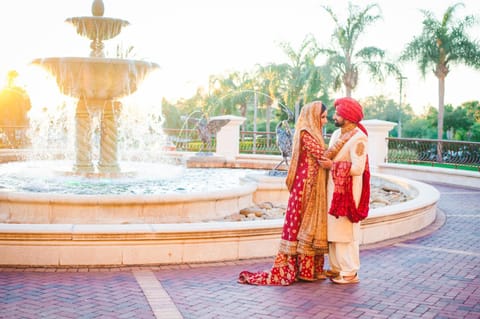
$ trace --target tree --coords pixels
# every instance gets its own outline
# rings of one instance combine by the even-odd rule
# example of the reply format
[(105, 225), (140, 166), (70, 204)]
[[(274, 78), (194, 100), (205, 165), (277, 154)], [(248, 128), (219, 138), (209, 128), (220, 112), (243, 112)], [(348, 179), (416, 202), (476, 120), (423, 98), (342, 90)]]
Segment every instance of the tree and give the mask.
[(362, 100), (362, 104), (364, 107), (364, 119), (375, 119), (396, 122), (398, 118), (398, 104), (393, 100), (383, 95), (378, 96), (374, 96), (368, 97)]
[(0, 134), (5, 128), (6, 134), (2, 137), (8, 139), (8, 144), (12, 147), (16, 147), (27, 144), (28, 142), (25, 136), (26, 128), (30, 125), (28, 115), (31, 108), (31, 102), (26, 90), (15, 84), (16, 80), (19, 75), (17, 71), (12, 70), (7, 73), (7, 81), (6, 86), (0, 89)]
[(272, 109), (271, 109), (273, 104), (276, 103), (278, 104), (279, 96), (279, 91), (281, 84), (285, 68), (284, 65), (270, 64), (264, 66), (257, 66), (256, 77), (255, 76), (256, 85), (260, 90), (260, 92), (266, 92), (259, 96), (259, 100), (260, 104), (266, 103), (265, 131), (267, 132), (267, 140), (269, 140), (270, 136), (269, 134), (271, 126), (270, 127)]
[(474, 121), (475, 122), (480, 124), (480, 101), (469, 101), (471, 102), (466, 102), (462, 104), (462, 108), (463, 106), (467, 111), (467, 116), (471, 117)]
[(404, 137), (412, 138), (429, 139), (433, 139), (435, 136), (435, 130), (432, 128), (431, 123), (428, 119), (421, 117), (416, 117), (411, 120), (404, 123), (403, 130), (402, 130)]
[(449, 139), (462, 140), (471, 140), (472, 136), (472, 129), (476, 123), (480, 124), (480, 106), (479, 101), (474, 101), (470, 102), (466, 102), (459, 106), (455, 107), (449, 104), (445, 105), (444, 126), (448, 134), (447, 136)]
[[(219, 110), (227, 108), (230, 110), (229, 114), (232, 114), (234, 110), (238, 109), (241, 116), (243, 117), (247, 117), (247, 106), (253, 95), (254, 89), (254, 81), (251, 75), (246, 72), (234, 72), (227, 75), (227, 77), (219, 76), (210, 77), (209, 84), (210, 89), (216, 97), (214, 99), (210, 98), (209, 101), (215, 101), (215, 105), (209, 107), (209, 109), (215, 110), (210, 114), (218, 114)], [(241, 126), (245, 127), (246, 123)]]
[(310, 100), (316, 97), (311, 88), (312, 81), (318, 81), (318, 76), (317, 69), (315, 65), (315, 61), (319, 52), (314, 39), (312, 36), (307, 36), (300, 45), (300, 49), (297, 51), (293, 49), (290, 43), (283, 42), (280, 45), (284, 52), (288, 57), (291, 63), (286, 66), (286, 74), (284, 87), (282, 91), (282, 97), (286, 104), (290, 107), (293, 105), (295, 117), (297, 117), (302, 101)]
[(466, 16), (458, 20), (454, 20), (454, 14), (457, 8), (464, 5), (462, 3), (458, 3), (447, 8), (441, 20), (437, 20), (431, 11), (425, 10), (421, 10), (424, 16), (422, 33), (414, 38), (406, 47), (402, 53), (401, 60), (408, 61), (415, 60), (423, 76), (425, 76), (428, 68), (432, 67), (434, 75), (438, 78), (438, 115), (437, 138), (442, 139), (444, 135), (443, 120), (444, 122), (444, 109), (445, 79), (450, 70), (450, 66), (456, 64), (464, 64), (475, 68), (480, 69), (480, 44), (476, 41), (470, 39), (466, 29), (477, 23), (473, 15)]
[(476, 122), (478, 123), (474, 123), (474, 124), (470, 129), (467, 134), (467, 140), (476, 142), (480, 142), (480, 123)]
[(165, 99), (162, 99), (162, 113), (165, 120), (164, 121), (163, 127), (167, 128), (180, 129), (182, 128), (183, 123), (179, 112), (177, 108), (173, 104), (169, 102)]
[(466, 128), (467, 130), (463, 139), (470, 141), (480, 142), (480, 101), (472, 101), (466, 102), (460, 106), (466, 110), (467, 118), (473, 121), (473, 124), (469, 127)]
[(334, 89), (337, 90), (343, 85), (345, 88), (345, 94), (350, 97), (353, 90), (357, 87), (360, 71), (364, 68), (378, 81), (383, 81), (386, 74), (399, 74), (397, 67), (392, 63), (385, 61), (385, 51), (377, 47), (370, 46), (355, 50), (359, 38), (364, 32), (367, 27), (373, 24), (381, 18), (381, 13), (371, 13), (376, 9), (380, 11), (378, 4), (369, 4), (363, 9), (349, 2), (348, 17), (346, 21), (343, 25), (329, 6), (322, 6), (333, 20), (335, 24), (335, 28), (332, 37), (333, 48), (327, 49), (324, 48), (319, 51), (328, 56), (327, 64), (332, 69), (335, 76), (334, 85)]
[[(361, 102), (364, 108), (364, 119), (375, 119), (388, 121), (393, 122), (397, 122), (400, 116), (402, 124), (408, 121), (415, 115), (410, 105), (405, 105), (399, 109), (397, 102), (383, 95), (373, 96), (365, 98)], [(398, 124), (391, 133), (392, 136), (399, 137)]]

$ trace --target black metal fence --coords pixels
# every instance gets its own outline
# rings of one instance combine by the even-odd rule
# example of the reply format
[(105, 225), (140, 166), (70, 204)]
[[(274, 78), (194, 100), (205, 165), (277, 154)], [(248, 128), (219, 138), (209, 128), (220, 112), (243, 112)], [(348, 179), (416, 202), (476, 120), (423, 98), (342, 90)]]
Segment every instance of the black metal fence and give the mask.
[(194, 129), (164, 129), (164, 133), (168, 136), (168, 140), (174, 145), (177, 151), (202, 152), (215, 152), (216, 146), (216, 141), (213, 137), (208, 143), (204, 143), (201, 139), (198, 130)]
[(279, 155), (280, 153), (276, 143), (277, 137), (275, 133), (271, 132), (262, 132), (244, 131), (240, 131), (240, 148), (239, 152), (249, 154), (260, 154)]
[(453, 141), (447, 140), (421, 139), (399, 138), (387, 138), (388, 146), (388, 152), (386, 162), (391, 163), (418, 164), (446, 167), (471, 169), (480, 171), (480, 142)]

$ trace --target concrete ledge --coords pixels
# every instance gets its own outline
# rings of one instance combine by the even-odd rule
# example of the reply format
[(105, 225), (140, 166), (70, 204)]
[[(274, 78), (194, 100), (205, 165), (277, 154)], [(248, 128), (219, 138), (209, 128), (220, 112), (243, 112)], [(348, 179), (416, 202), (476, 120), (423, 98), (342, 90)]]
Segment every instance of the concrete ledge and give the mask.
[(464, 170), (443, 168), (434, 167), (399, 164), (387, 163), (389, 164), (382, 164), (378, 166), (378, 173), (394, 175), (415, 180), (430, 182), (443, 183), (480, 189), (480, 172), (468, 171)]
[(386, 179), (393, 179), (404, 187), (407, 186), (418, 193), (418, 196), (413, 200), (372, 210), (366, 220), (362, 222), (362, 244), (370, 244), (406, 235), (422, 229), (434, 222), (436, 216), (437, 204), (441, 194), (432, 186), (419, 182), (397, 177), (392, 177), (384, 175), (378, 175)]

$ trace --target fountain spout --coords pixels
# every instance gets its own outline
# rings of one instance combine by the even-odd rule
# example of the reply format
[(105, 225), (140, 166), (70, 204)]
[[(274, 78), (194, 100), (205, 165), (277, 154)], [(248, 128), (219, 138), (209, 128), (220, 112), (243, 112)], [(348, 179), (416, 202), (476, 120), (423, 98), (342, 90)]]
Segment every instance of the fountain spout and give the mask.
[(104, 4), (102, 0), (94, 0), (92, 4), (92, 15), (95, 16), (103, 16), (104, 14)]
[(122, 27), (129, 25), (129, 22), (121, 19), (103, 17), (104, 11), (104, 5), (102, 0), (94, 0), (92, 6), (92, 16), (74, 17), (66, 19), (65, 22), (70, 23), (76, 27), (76, 33), (91, 40), (90, 48), (92, 50), (90, 54), (91, 57), (105, 57), (103, 49), (104, 49), (104, 45), (103, 41), (116, 37), (121, 31)]

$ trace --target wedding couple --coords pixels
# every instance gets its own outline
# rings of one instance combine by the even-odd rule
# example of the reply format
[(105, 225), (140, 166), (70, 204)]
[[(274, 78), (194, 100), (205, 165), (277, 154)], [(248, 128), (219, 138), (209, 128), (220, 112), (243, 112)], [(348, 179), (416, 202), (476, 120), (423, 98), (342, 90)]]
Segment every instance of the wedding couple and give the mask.
[[(338, 99), (334, 102), (335, 112), (333, 119), (337, 129), (332, 135), (327, 149), (322, 134), (322, 128), (327, 122), (327, 108), (322, 102), (316, 101), (303, 106), (295, 127), (292, 157), (286, 180), (286, 184), (290, 193), (287, 206), (279, 250), (270, 270), (257, 272), (242, 271), (237, 279), (239, 283), (258, 285), (289, 285), (299, 280), (312, 281), (329, 278), (333, 283), (340, 284), (359, 283), (358, 273), (360, 266), (359, 246), (360, 232), (360, 221), (367, 217), (369, 208), (370, 184), (367, 150), (368, 135), (366, 129), (359, 123), (363, 118), (362, 106), (354, 99), (346, 97)], [(325, 254), (328, 254), (329, 269), (324, 269)]]

